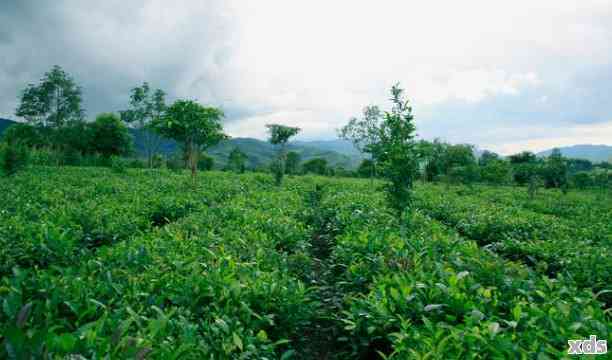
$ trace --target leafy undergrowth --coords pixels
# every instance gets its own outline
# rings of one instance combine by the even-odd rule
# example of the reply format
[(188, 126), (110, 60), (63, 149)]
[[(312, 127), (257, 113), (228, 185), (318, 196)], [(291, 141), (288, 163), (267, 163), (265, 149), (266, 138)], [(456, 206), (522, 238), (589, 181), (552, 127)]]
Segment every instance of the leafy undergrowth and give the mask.
[[(405, 237), (384, 203), (382, 194), (368, 181), (314, 177), (290, 177), (282, 187), (275, 187), (270, 176), (259, 174), (237, 175), (213, 172), (201, 174), (195, 188), (187, 176), (163, 171), (131, 170), (121, 175), (94, 168), (36, 168), (0, 182), (0, 275), (0, 358), (71, 358), (203, 359), (242, 359), (503, 358), (558, 358), (567, 353), (567, 339), (584, 339), (595, 333), (599, 339), (610, 339), (612, 320), (604, 305), (605, 290), (603, 268), (588, 269), (590, 259), (558, 258), (570, 264), (550, 272), (551, 263), (513, 258), (508, 251), (510, 243), (527, 250), (532, 243), (548, 260), (560, 257), (549, 244), (551, 234), (562, 234), (563, 227), (547, 230), (537, 227), (542, 218), (522, 208), (506, 210), (466, 196), (470, 210), (483, 209), (471, 218), (457, 203), (464, 197), (438, 203), (432, 191), (419, 189), (423, 210), (412, 215)], [(530, 218), (516, 220), (519, 225), (534, 224), (510, 237), (505, 222), (528, 213)], [(578, 275), (597, 280), (590, 284), (577, 282)], [(596, 246), (582, 238), (583, 252)], [(486, 211), (496, 211), (485, 224)]]

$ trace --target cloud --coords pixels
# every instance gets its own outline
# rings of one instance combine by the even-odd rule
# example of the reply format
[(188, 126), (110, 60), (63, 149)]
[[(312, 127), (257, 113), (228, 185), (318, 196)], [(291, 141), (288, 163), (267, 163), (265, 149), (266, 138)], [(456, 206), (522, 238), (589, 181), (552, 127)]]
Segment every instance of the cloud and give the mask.
[[(510, 149), (532, 139), (575, 139), (576, 143), (586, 142), (590, 136), (578, 130), (583, 126), (605, 126), (610, 123), (612, 83), (612, 6), (608, 0), (556, 0), (497, 2), (479, 0), (467, 2), (429, 1), (266, 1), (249, 2), (233, 0), (188, 1), (172, 4), (158, 0), (129, 2), (114, 0), (94, 3), (69, 0), (46, 2), (4, 0), (0, 7), (0, 116), (10, 116), (14, 110), (19, 89), (39, 78), (54, 64), (61, 64), (83, 87), (88, 115), (122, 109), (127, 105), (129, 89), (145, 80), (167, 91), (171, 98), (186, 97), (222, 107), (226, 114), (226, 129), (231, 135), (265, 137), (265, 123), (279, 122), (302, 127), (301, 139), (334, 138), (336, 129), (369, 104), (388, 105), (388, 88), (399, 80), (412, 100), (421, 136), (440, 137), (456, 142), (471, 142), (496, 149)], [(540, 128), (542, 133), (532, 134), (527, 128)]]
[(0, 53), (5, 55), (0, 63), (0, 72), (4, 81), (0, 82), (0, 110), (3, 116), (10, 115), (14, 110), (18, 93), (27, 83), (36, 81), (55, 64), (61, 65), (83, 87), (85, 104), (88, 114), (93, 116), (101, 111), (117, 111), (127, 105), (129, 89), (146, 81), (167, 91), (172, 97), (188, 97), (217, 103), (216, 97), (230, 71), (226, 66), (232, 48), (232, 31), (228, 21), (232, 12), (220, 1), (192, 2), (185, 6), (168, 6), (164, 1), (126, 2), (117, 0), (84, 3), (80, 1), (61, 0), (52, 2), (22, 1), (3, 2), (0, 21)]

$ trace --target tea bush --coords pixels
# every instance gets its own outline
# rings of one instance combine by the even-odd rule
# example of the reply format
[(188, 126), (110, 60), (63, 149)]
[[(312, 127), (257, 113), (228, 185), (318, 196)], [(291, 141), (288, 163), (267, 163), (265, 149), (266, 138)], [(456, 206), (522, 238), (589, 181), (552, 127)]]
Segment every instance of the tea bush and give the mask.
[[(288, 179), (278, 188), (269, 175), (201, 172), (194, 183), (187, 175), (163, 169), (130, 169), (120, 175), (110, 168), (34, 167), (0, 182), (0, 358), (80, 358), (220, 359), (421, 358), (557, 358), (567, 356), (567, 339), (584, 339), (595, 333), (599, 339), (610, 339), (612, 321), (609, 306), (610, 265), (608, 236), (598, 236), (589, 226), (575, 227), (579, 219), (590, 219), (592, 224), (604, 224), (610, 207), (589, 193), (569, 193), (562, 203), (547, 206), (540, 194), (533, 202), (510, 188), (479, 188), (466, 192), (421, 184), (415, 191), (415, 209), (403, 234), (397, 218), (386, 202), (379, 181), (308, 176)], [(581, 216), (581, 200), (599, 209)]]

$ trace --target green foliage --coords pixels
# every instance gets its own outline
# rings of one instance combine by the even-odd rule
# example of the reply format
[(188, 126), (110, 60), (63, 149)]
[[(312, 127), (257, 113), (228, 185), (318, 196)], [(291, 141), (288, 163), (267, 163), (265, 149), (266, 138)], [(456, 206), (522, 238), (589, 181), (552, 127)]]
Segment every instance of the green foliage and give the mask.
[(185, 168), (185, 161), (175, 156), (172, 156), (166, 160), (166, 167), (171, 171), (174, 173), (181, 173)]
[(154, 168), (160, 168), (162, 167), (164, 163), (164, 159), (162, 155), (158, 154), (154, 154), (152, 157), (152, 159), (151, 166)]
[(118, 156), (114, 155), (110, 157), (110, 164), (111, 170), (115, 173), (119, 174), (123, 174), (126, 173), (127, 165), (127, 161)]
[(500, 185), (505, 184), (510, 182), (511, 178), (511, 172), (512, 170), (508, 162), (501, 160), (496, 160), (488, 160), (484, 162), (481, 162), (482, 166), (480, 171), (482, 180), (487, 183), (491, 184)]
[(91, 125), (91, 138), (95, 139), (92, 145), (94, 150), (102, 156), (106, 158), (113, 156), (127, 155), (132, 150), (132, 139), (126, 127), (117, 115), (110, 113), (102, 113), (97, 116), (95, 120)]
[(269, 133), (269, 141), (271, 144), (284, 146), (291, 137), (296, 135), (300, 132), (300, 128), (287, 126), (278, 124), (267, 124), (266, 127)]
[(474, 163), (474, 164), (459, 166), (455, 166), (449, 169), (447, 176), (451, 182), (456, 184), (460, 183), (464, 184), (471, 185), (481, 180), (481, 172), (479, 167)]
[(222, 131), (221, 119), (224, 113), (219, 109), (212, 107), (205, 107), (192, 100), (177, 100), (171, 106), (167, 108), (163, 116), (154, 121), (153, 126), (161, 135), (181, 143), (183, 149), (187, 157), (194, 180), (196, 175), (198, 162), (198, 156), (209, 147), (228, 137)]
[(298, 134), (301, 129), (297, 127), (293, 127), (277, 124), (267, 124), (266, 127), (268, 129), (269, 137), (269, 141), (271, 144), (279, 146), (276, 159), (271, 163), (270, 168), (274, 175), (276, 186), (281, 186), (283, 178), (286, 171), (286, 144), (290, 138)]
[(351, 118), (345, 126), (338, 130), (338, 136), (342, 139), (349, 141), (362, 153), (367, 153), (371, 152), (370, 147), (379, 141), (379, 130), (381, 122), (383, 118), (383, 114), (379, 107), (375, 105), (365, 106), (363, 110), (363, 117), (359, 119), (355, 117)]
[(533, 163), (537, 162), (537, 158), (535, 154), (531, 152), (527, 151), (523, 151), (523, 152), (509, 156), (509, 160), (511, 164), (516, 164)]
[(546, 159), (545, 164), (542, 170), (542, 174), (545, 184), (546, 188), (564, 188), (564, 190), (567, 185), (568, 179), (568, 168), (565, 157), (564, 159), (559, 149), (553, 149), (551, 155)]
[(165, 92), (160, 89), (152, 90), (147, 82), (144, 82), (142, 86), (136, 87), (131, 90), (130, 101), (130, 109), (120, 112), (122, 120), (129, 124), (140, 131), (142, 137), (142, 141), (149, 167), (153, 167), (153, 156), (159, 152), (162, 141), (161, 137), (154, 131), (153, 126), (163, 115), (167, 107), (165, 103)]
[(588, 173), (580, 172), (573, 175), (570, 180), (575, 188), (583, 190), (589, 187), (593, 186), (594, 182), (592, 178), (590, 177)]
[(328, 173), (328, 169), (327, 162), (325, 159), (321, 158), (315, 158), (307, 161), (303, 163), (302, 167), (304, 173), (309, 173), (321, 175), (324, 175)]
[[(69, 152), (74, 154), (78, 153), (78, 156), (83, 155), (89, 155), (98, 153), (97, 144), (100, 141), (112, 142), (115, 141), (128, 141), (129, 139), (123, 140), (120, 136), (118, 140), (111, 138), (118, 135), (109, 129), (100, 129), (100, 124), (90, 123), (79, 120), (77, 121), (71, 121), (61, 128), (52, 131), (53, 135), (56, 139), (54, 142), (61, 152)], [(99, 136), (111, 136), (110, 139), (100, 139)], [(116, 125), (121, 128), (121, 125)], [(114, 124), (108, 124), (113, 126)]]
[(26, 167), (29, 161), (29, 152), (27, 147), (17, 142), (12, 142), (8, 143), (0, 143), (0, 167), (5, 176), (11, 176)]
[(376, 171), (375, 162), (370, 159), (364, 159), (360, 164), (357, 170), (357, 172), (360, 177), (367, 178), (371, 178), (376, 177)]
[(21, 123), (17, 123), (8, 127), (2, 134), (0, 141), (2, 141), (10, 144), (17, 143), (26, 146), (30, 148), (44, 146), (44, 141), (40, 130), (35, 127), (29, 124)]
[(204, 171), (209, 171), (213, 169), (215, 163), (213, 158), (204, 154), (202, 154), (198, 159), (198, 168)]
[(298, 355), (306, 359), (387, 358), (399, 359), (443, 356), (447, 358), (563, 358), (567, 353), (567, 339), (608, 338), (612, 332), (608, 309), (612, 301), (607, 289), (612, 271), (610, 257), (612, 202), (597, 192), (575, 191), (563, 197), (558, 190), (547, 190), (531, 201), (525, 192), (511, 187), (479, 186), (479, 191), (467, 193), (460, 187), (445, 188), (433, 184), (417, 185), (408, 233), (402, 234), (382, 192), (375, 190), (383, 181), (308, 176), (289, 178), (282, 188), (275, 187), (268, 175), (201, 172), (208, 185), (185, 191), (187, 180), (163, 170), (138, 170), (116, 175), (111, 168), (33, 167), (11, 179), (0, 179), (0, 357), (101, 358), (250, 358), (286, 359)]
[[(430, 181), (437, 181), (441, 179), (449, 180), (453, 182), (462, 181), (475, 181), (469, 176), (465, 176), (478, 170), (473, 167), (477, 164), (474, 154), (474, 150), (472, 145), (462, 144), (453, 145), (436, 140), (430, 143), (424, 140), (417, 142), (417, 151), (421, 160), (425, 163), (423, 168), (425, 180)], [(491, 155), (486, 155), (487, 158)]]
[(70, 121), (82, 119), (84, 112), (81, 107), (81, 89), (77, 86), (72, 78), (60, 67), (56, 65), (50, 71), (46, 73), (38, 85), (30, 84), (27, 87), (21, 94), (20, 99), (20, 103), (16, 111), (16, 116), (24, 118), (33, 124), (44, 127), (59, 128), (63, 126)]
[(515, 163), (512, 167), (513, 180), (519, 185), (526, 185), (533, 181), (536, 178), (540, 177), (543, 171), (541, 164), (537, 163), (525, 162)]
[(393, 109), (389, 112), (385, 112), (384, 119), (377, 130), (377, 141), (369, 146), (369, 151), (377, 163), (382, 175), (390, 182), (385, 185), (388, 202), (399, 217), (410, 206), (413, 183), (418, 178), (418, 161), (414, 138), (416, 129), (413, 120), (412, 109), (408, 104), (408, 100), (403, 98), (403, 90), (396, 84), (391, 90)]
[(485, 167), (490, 163), (493, 162), (499, 161), (501, 160), (498, 154), (495, 153), (487, 150), (485, 150), (481, 155), (479, 159), (478, 160), (479, 165)]
[(246, 165), (246, 161), (249, 157), (241, 151), (237, 146), (229, 153), (228, 164), (228, 168), (239, 173), (244, 173)]
[(286, 169), (285, 169), (287, 174), (297, 174), (300, 172), (301, 162), (301, 156), (298, 152), (291, 151), (287, 153), (286, 160)]

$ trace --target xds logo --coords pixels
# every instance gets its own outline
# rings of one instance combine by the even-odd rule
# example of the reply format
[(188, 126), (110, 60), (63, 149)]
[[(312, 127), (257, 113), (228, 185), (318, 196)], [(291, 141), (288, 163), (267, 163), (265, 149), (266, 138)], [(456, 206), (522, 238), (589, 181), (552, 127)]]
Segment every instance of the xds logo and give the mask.
[(591, 335), (589, 340), (568, 340), (569, 349), (568, 350), (568, 354), (572, 355), (591, 354), (607, 354), (607, 340), (597, 340), (596, 335)]

